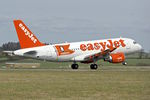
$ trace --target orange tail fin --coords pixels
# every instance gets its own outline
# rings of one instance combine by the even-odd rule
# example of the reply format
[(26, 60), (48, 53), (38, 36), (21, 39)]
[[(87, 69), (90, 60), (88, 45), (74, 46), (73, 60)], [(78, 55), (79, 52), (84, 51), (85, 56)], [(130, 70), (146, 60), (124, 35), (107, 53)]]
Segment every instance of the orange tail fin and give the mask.
[(29, 48), (41, 46), (46, 45), (42, 43), (36, 38), (36, 37), (29, 29), (21, 20), (14, 20), (14, 26), (15, 26), (18, 37), (20, 44), (20, 45), (22, 49), (25, 48)]

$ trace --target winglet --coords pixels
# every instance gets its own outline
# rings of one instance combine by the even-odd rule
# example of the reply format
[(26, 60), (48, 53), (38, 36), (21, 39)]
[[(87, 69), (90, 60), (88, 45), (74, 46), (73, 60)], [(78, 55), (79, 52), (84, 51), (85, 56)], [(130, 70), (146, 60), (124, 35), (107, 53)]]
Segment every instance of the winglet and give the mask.
[(46, 45), (42, 43), (36, 38), (36, 37), (29, 29), (21, 20), (14, 20), (13, 23), (14, 21), (14, 26), (15, 26), (18, 37), (20, 44), (20, 45), (22, 49), (24, 48), (28, 48), (42, 46)]

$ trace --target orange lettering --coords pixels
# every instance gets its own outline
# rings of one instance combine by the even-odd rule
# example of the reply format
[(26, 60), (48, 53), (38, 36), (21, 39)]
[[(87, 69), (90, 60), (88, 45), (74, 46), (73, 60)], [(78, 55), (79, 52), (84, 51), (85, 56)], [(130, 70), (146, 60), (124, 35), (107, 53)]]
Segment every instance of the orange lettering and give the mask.
[(81, 44), (80, 47), (80, 48), (82, 51), (86, 51), (87, 49), (87, 48), (85, 44)]
[(122, 47), (125, 47), (126, 46), (124, 42), (124, 40), (120, 39), (119, 42), (121, 43)]
[(98, 50), (100, 49), (100, 45), (98, 43), (94, 43), (94, 47), (97, 51)]
[(90, 43), (88, 43), (87, 46), (88, 46), (88, 50), (94, 50), (93, 45)]
[(110, 44), (111, 45), (107, 45), (107, 46), (111, 51), (113, 49), (113, 45), (112, 40), (108, 40)]
[(120, 46), (118, 41), (114, 41), (114, 45), (116, 49), (117, 48)]
[(100, 44), (102, 47), (101, 51), (104, 51), (106, 48), (106, 42), (100, 42)]

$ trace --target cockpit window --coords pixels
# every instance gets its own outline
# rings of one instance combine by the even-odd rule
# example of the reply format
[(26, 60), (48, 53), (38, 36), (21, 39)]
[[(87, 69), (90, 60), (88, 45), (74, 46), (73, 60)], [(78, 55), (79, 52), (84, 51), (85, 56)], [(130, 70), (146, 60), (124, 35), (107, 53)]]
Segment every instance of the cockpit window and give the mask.
[(133, 44), (137, 44), (137, 42), (135, 41), (133, 41)]

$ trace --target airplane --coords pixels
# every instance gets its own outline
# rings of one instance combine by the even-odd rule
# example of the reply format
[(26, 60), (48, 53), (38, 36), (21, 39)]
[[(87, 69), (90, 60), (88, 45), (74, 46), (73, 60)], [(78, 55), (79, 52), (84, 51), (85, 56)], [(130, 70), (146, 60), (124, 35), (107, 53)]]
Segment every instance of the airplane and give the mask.
[(119, 37), (121, 38), (106, 39), (100, 40), (86, 41), (67, 43), (53, 44), (47, 45), (39, 41), (37, 38), (29, 29), (23, 22), (22, 20), (13, 20), (14, 24), (18, 37), (20, 43), (21, 49), (14, 51), (3, 51), (8, 54), (11, 55), (23, 57), (27, 57), (35, 59), (50, 61), (55, 62), (73, 62), (73, 64), (71, 66), (72, 69), (78, 69), (79, 65), (76, 63), (78, 62), (82, 63), (87, 64), (91, 63), (90, 66), (91, 69), (95, 69), (95, 71), (98, 67), (99, 66), (95, 63), (99, 60), (102, 59), (107, 62), (112, 63), (121, 63), (124, 65), (128, 64), (127, 63), (125, 60), (125, 55), (131, 54), (140, 51), (142, 48), (142, 46), (136, 42), (135, 41), (135, 40), (129, 38), (125, 38)]

